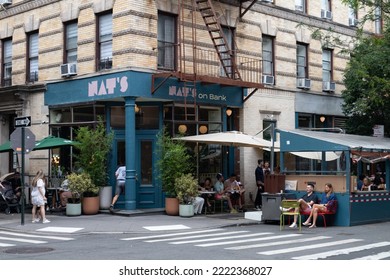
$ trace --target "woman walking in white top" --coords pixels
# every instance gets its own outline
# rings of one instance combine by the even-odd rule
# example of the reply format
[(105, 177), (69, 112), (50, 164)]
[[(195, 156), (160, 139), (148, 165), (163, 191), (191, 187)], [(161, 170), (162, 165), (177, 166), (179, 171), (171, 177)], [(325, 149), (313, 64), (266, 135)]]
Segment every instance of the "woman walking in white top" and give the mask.
[(33, 206), (32, 211), (32, 223), (40, 222), (39, 221), (39, 215), (36, 216), (37, 208), (38, 206), (40, 209), (40, 214), (43, 220), (43, 223), (47, 223), (51, 222), (47, 219), (46, 220), (45, 211), (45, 203), (47, 202), (47, 198), (45, 196), (45, 189), (44, 174), (42, 170), (39, 170), (33, 180), (32, 183), (33, 188), (31, 194), (31, 198)]

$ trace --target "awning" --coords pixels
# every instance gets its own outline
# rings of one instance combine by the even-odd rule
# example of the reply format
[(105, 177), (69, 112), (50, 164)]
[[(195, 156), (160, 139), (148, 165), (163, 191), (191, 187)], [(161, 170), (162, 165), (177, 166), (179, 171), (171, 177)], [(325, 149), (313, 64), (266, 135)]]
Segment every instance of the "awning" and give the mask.
[(297, 130), (286, 130), (276, 129), (280, 134), (280, 148), (281, 152), (288, 152), (292, 153), (299, 152), (336, 152), (336, 156), (341, 151), (350, 151), (356, 158), (361, 157), (377, 162), (385, 160), (390, 157), (390, 138), (365, 136), (340, 133), (323, 132), (295, 129)]

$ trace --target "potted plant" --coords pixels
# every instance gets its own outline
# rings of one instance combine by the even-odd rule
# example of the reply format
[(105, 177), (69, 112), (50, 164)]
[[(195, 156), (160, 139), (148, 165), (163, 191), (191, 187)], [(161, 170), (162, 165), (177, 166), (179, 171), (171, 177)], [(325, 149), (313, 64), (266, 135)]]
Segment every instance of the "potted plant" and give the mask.
[(193, 204), (195, 199), (198, 195), (198, 181), (194, 178), (192, 174), (182, 174), (181, 176), (175, 179), (175, 183), (174, 185), (178, 200), (179, 200), (179, 215), (183, 217), (190, 217), (194, 215), (194, 206)]
[(81, 201), (84, 194), (95, 191), (96, 193), (96, 187), (93, 183), (89, 174), (84, 172), (80, 173), (73, 173), (69, 174), (66, 178), (68, 181), (68, 186), (69, 190), (72, 194), (72, 198), (69, 199), (66, 209), (66, 213), (68, 216), (79, 215), (81, 214)]
[(174, 141), (168, 133), (165, 127), (157, 134), (157, 155), (158, 159), (157, 162), (158, 178), (161, 180), (162, 188), (165, 193), (165, 210), (168, 215), (179, 215), (179, 204), (175, 187), (175, 179), (179, 177), (183, 174), (191, 173), (193, 169), (193, 161), (183, 141)]
[[(96, 213), (98, 212), (99, 208), (108, 209), (111, 203), (112, 193), (112, 186), (108, 186), (108, 173), (107, 169), (108, 163), (108, 156), (110, 152), (113, 138), (113, 133), (107, 133), (103, 122), (101, 118), (99, 118), (99, 122), (96, 127), (80, 127), (77, 132), (75, 148), (79, 151), (75, 154), (76, 162), (76, 167), (89, 174), (95, 186), (101, 189), (97, 192), (86, 193), (83, 197), (98, 197), (99, 204)], [(99, 197), (99, 193), (103, 195)]]

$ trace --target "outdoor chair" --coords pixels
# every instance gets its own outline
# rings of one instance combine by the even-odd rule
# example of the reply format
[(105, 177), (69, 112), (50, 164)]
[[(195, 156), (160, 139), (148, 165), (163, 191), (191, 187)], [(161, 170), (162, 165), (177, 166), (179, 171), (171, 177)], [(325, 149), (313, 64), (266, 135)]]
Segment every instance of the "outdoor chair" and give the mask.
[[(281, 203), (280, 225), (280, 230), (284, 229), (285, 223), (285, 216), (291, 217), (292, 216), (298, 216), (298, 221), (299, 231), (301, 231), (301, 215), (299, 211), (297, 211), (296, 213), (295, 208), (299, 208), (299, 202), (296, 200), (282, 200)], [(292, 209), (294, 210), (289, 210)]]

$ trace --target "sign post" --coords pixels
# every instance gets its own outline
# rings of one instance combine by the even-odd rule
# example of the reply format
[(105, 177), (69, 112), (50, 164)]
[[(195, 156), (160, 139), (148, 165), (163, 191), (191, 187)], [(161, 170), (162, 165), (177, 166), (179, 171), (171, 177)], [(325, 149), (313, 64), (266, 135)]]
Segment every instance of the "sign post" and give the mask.
[(26, 116), (28, 117), (23, 117), (15, 118), (15, 125), (16, 129), (11, 135), (10, 139), (11, 141), (11, 146), (14, 151), (21, 154), (22, 163), (21, 168), (21, 173), (22, 195), (21, 200), (22, 198), (21, 211), (21, 225), (24, 225), (25, 203), (25, 187), (24, 178), (25, 154), (33, 150), (35, 146), (35, 135), (26, 127), (31, 125), (31, 116)]

